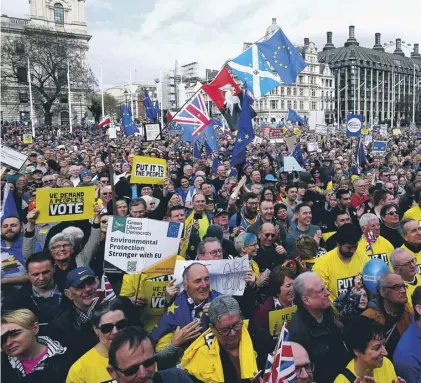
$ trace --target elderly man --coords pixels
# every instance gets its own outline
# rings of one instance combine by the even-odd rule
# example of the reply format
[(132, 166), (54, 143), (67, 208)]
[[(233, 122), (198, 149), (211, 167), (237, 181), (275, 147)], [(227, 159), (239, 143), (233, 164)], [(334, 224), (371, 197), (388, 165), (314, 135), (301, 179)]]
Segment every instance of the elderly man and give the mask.
[(405, 282), (407, 289), (407, 295), (408, 301), (410, 304), (412, 294), (417, 286), (421, 286), (421, 276), (417, 274), (416, 261), (412, 254), (407, 250), (403, 248), (398, 248), (394, 250), (391, 256), (391, 264), (395, 273), (401, 276)]
[(81, 170), (79, 165), (71, 165), (69, 169), (70, 177), (70, 181), (73, 183), (74, 187), (78, 186), (81, 181), (80, 176), (80, 172)]
[(240, 308), (237, 301), (233, 297), (222, 295), (213, 300), (209, 308), (209, 314), (210, 328), (199, 337), (184, 353), (180, 366), (198, 381), (207, 383), (214, 382), (231, 382), (252, 381), (258, 372), (255, 352), (250, 335), (247, 329), (247, 324), (242, 320)]
[(218, 260), (223, 258), (223, 253), (221, 243), (217, 238), (213, 237), (208, 237), (199, 243), (197, 253), (197, 259), (202, 261), (207, 260)]
[(421, 275), (421, 227), (419, 226), (419, 222), (411, 218), (401, 220), (400, 224), (398, 229), (404, 240), (402, 247), (407, 250), (413, 255), (416, 260), (417, 269), (417, 273)]
[(276, 238), (277, 234), (275, 226), (271, 223), (264, 223), (260, 228), (258, 235), (258, 246), (259, 246), (255, 260), (259, 267), (260, 272), (264, 272), (266, 269), (273, 270), (274, 267), (283, 263), (286, 259), (286, 252), (284, 247), (276, 242)]
[(394, 249), (393, 245), (385, 238), (380, 235), (380, 227), (379, 218), (375, 214), (367, 213), (360, 218), (359, 223), (363, 234), (359, 243), (357, 250), (358, 253), (367, 255), (371, 259), (377, 258), (383, 260), (390, 268), (390, 257)]
[(310, 360), (309, 356), (307, 352), (303, 346), (299, 344), (294, 342), (290, 342), (293, 356), (296, 374), (297, 378), (296, 383), (313, 383), (313, 366)]
[[(208, 269), (204, 265), (197, 263), (193, 263), (184, 270), (183, 275), (183, 290), (175, 299), (175, 300), (158, 322), (157, 326), (153, 330), (151, 334), (153, 339), (157, 344), (157, 349), (162, 350), (172, 340), (177, 327), (181, 328), (196, 320), (200, 325), (198, 330), (195, 326), (191, 330), (195, 335), (199, 335), (200, 332), (204, 332), (209, 326), (209, 319), (207, 315), (210, 302), (216, 297), (221, 294), (216, 291), (212, 291), (210, 287), (210, 279)], [(189, 344), (192, 338), (188, 337), (182, 345)]]
[(355, 191), (350, 199), (352, 208), (357, 208), (363, 204), (371, 198), (367, 195), (367, 189), (365, 180), (362, 178), (357, 178), (353, 183), (354, 189)]
[(414, 310), (414, 319), (408, 329), (402, 336), (395, 350), (393, 361), (394, 366), (398, 375), (405, 379), (407, 383), (419, 383), (421, 375), (421, 287), (417, 287), (414, 291), (411, 299)]
[(346, 351), (342, 340), (340, 331), (337, 327), (334, 319), (333, 312), (330, 306), (329, 293), (321, 279), (314, 272), (305, 272), (297, 277), (294, 281), (294, 300), (298, 307), (297, 311), (289, 324), (290, 340), (299, 343), (307, 350), (311, 360), (315, 365), (315, 382), (333, 382), (335, 378), (345, 367), (348, 360)]
[(368, 303), (368, 308), (364, 311), (362, 315), (372, 318), (385, 326), (385, 332), (387, 336), (385, 347), (391, 359), (397, 344), (400, 338), (409, 326), (411, 322), (413, 314), (413, 309), (408, 303), (408, 299), (406, 293), (406, 287), (405, 282), (400, 275), (390, 273), (380, 277), (377, 281), (375, 298)]
[(146, 202), (141, 198), (135, 198), (130, 202), (129, 207), (129, 216), (133, 218), (144, 218), (146, 217), (147, 207)]

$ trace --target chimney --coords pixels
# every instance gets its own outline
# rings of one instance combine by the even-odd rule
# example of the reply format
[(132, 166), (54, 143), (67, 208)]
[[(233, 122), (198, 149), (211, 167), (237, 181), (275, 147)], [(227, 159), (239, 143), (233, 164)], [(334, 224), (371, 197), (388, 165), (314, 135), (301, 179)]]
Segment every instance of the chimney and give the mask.
[(414, 58), (421, 59), (421, 56), (419, 52), (419, 45), (420, 44), (416, 43), (414, 45), (414, 50), (415, 51), (411, 52), (411, 57)]
[(405, 56), (404, 52), (402, 51), (401, 40), (402, 39), (398, 38), (396, 40), (396, 48), (394, 52), (395, 55), (404, 56)]
[(373, 46), (373, 50), (384, 52), (385, 50), (382, 45), (381, 42), (381, 33), (375, 33), (375, 45)]
[(333, 42), (332, 35), (333, 35), (331, 31), (327, 32), (327, 42), (324, 48), (323, 47), (323, 51), (329, 50), (331, 49), (335, 49), (335, 45), (334, 47), (332, 40)]
[(346, 47), (353, 45), (359, 46), (359, 44), (356, 39), (355, 36), (355, 26), (349, 26), (349, 37), (345, 44), (343, 45)]
[(276, 18), (272, 18), (272, 24), (276, 24)]
[(304, 46), (308, 46), (309, 44), (309, 38), (304, 38)]

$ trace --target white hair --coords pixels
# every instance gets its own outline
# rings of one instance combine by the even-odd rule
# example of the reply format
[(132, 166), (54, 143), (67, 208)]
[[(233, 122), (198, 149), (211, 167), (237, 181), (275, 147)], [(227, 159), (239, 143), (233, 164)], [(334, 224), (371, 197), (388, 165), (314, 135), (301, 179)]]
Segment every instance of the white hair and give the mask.
[(379, 222), (379, 217), (378, 219), (377, 215), (371, 213), (367, 213), (363, 215), (362, 216), (359, 220), (360, 227), (362, 228), (367, 226), (369, 221), (373, 220), (377, 220), (375, 221)]

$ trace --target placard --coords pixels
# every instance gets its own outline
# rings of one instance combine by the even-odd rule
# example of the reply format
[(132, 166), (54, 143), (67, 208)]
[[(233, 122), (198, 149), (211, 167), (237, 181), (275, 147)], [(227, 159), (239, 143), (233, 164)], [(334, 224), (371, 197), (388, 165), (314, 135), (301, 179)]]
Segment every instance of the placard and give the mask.
[(166, 160), (157, 158), (141, 156), (134, 156), (133, 159), (131, 177), (130, 182), (133, 183), (139, 184), (143, 183), (148, 184), (163, 184), (165, 179), (167, 175), (167, 164)]
[(346, 132), (346, 136), (349, 137), (353, 137), (360, 136), (361, 134), (362, 125), (363, 121), (363, 115), (349, 114), (347, 117)]
[(165, 265), (175, 257), (178, 251), (183, 228), (183, 224), (176, 222), (168, 222), (142, 218), (138, 218), (110, 216), (108, 224), (104, 255), (104, 260), (110, 263), (128, 274), (134, 274), (144, 271), (149, 273), (152, 269), (159, 270), (161, 264)]
[(301, 129), (298, 128), (294, 128), (293, 130), (293, 134), (297, 136), (301, 135), (302, 133)]
[(401, 135), (402, 134), (401, 129), (397, 128), (395, 128), (392, 130), (392, 134), (395, 136)]
[(147, 280), (143, 282), (143, 296), (145, 296), (147, 300), (146, 306), (143, 309), (147, 311), (147, 315), (156, 316), (164, 314), (165, 310), (165, 300), (166, 288), (168, 284), (168, 281), (149, 281)]
[(386, 152), (387, 148), (388, 141), (374, 141), (373, 144), (373, 152), (377, 152), (380, 153), (382, 152)]
[(327, 126), (323, 125), (320, 125), (316, 124), (315, 129), (315, 134), (323, 136), (327, 136), (328, 132)]
[(144, 125), (144, 133), (145, 141), (149, 141), (162, 140), (162, 134), (161, 127), (160, 123), (149, 123), (145, 124)]
[(32, 144), (33, 142), (33, 138), (32, 134), (23, 134), (23, 143), (26, 144)]
[(307, 151), (310, 152), (317, 152), (315, 151), (319, 150), (319, 146), (318, 142), (310, 142), (308, 143), (307, 144)]
[(230, 295), (241, 296), (244, 294), (245, 286), (244, 276), (246, 272), (250, 270), (248, 255), (240, 258), (205, 261), (183, 261), (177, 260), (175, 266), (174, 273), (174, 277), (177, 281), (177, 285), (179, 285), (182, 291), (182, 276), (184, 269), (193, 263), (200, 263), (207, 267), (210, 276), (211, 284), (211, 288), (223, 294)]
[(380, 135), (381, 136), (387, 138), (388, 136), (387, 127), (383, 126), (381, 126), (379, 131)]
[(6, 146), (2, 145), (1, 144), (0, 157), (0, 161), (2, 166), (5, 166), (4, 165), (17, 171), (19, 171), (27, 160), (28, 156), (24, 154)]
[(300, 166), (295, 158), (291, 156), (288, 156), (284, 157), (284, 171), (286, 172), (299, 171), (303, 171), (304, 169)]
[(269, 137), (271, 139), (281, 138), (283, 137), (283, 133), (282, 129), (272, 128), (270, 128), (270, 132)]
[(269, 311), (269, 331), (272, 336), (275, 336), (279, 334), (285, 322), (289, 323), (297, 310), (297, 306), (291, 306), (293, 307), (284, 308), (279, 310)]
[(370, 129), (364, 128), (362, 129), (361, 130), (361, 134), (364, 135), (368, 135), (370, 131), (368, 130)]
[(36, 222), (38, 224), (45, 223), (91, 219), (94, 217), (95, 193), (95, 187), (92, 186), (73, 188), (74, 187), (65, 188), (40, 188), (36, 189), (36, 209), (40, 212)]

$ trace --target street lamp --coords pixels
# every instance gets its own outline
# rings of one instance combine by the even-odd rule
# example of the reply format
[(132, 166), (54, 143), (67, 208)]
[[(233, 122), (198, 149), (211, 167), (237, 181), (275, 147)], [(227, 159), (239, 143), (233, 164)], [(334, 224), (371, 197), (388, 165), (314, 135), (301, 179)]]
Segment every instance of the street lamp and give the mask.
[(80, 119), (82, 122), (82, 95), (80, 94), (78, 95), (80, 106)]
[(126, 107), (127, 105), (128, 100), (127, 102), (128, 94), (127, 88), (124, 92)]

